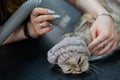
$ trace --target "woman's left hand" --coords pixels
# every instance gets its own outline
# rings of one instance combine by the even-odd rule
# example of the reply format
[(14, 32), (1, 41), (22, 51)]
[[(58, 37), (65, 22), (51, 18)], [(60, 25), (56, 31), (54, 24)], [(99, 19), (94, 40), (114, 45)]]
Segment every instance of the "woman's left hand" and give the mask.
[(117, 33), (113, 24), (113, 21), (111, 17), (106, 15), (100, 15), (102, 16), (98, 16), (96, 20), (93, 24), (90, 30), (91, 32), (92, 37), (92, 41), (88, 46), (89, 49), (91, 53), (91, 55), (99, 55), (107, 53), (113, 51), (116, 47), (118, 40), (118, 38)]

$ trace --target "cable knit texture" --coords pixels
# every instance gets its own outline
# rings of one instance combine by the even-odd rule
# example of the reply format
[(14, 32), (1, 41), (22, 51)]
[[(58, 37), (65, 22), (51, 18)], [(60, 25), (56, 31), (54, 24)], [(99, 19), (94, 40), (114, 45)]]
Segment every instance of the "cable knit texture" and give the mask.
[(60, 63), (64, 63), (67, 58), (68, 60), (68, 58), (73, 56), (77, 54), (84, 53), (89, 56), (89, 54), (90, 54), (86, 44), (80, 37), (68, 37), (66, 38), (65, 38), (57, 44), (51, 49), (48, 51), (48, 61), (51, 63), (56, 64)]

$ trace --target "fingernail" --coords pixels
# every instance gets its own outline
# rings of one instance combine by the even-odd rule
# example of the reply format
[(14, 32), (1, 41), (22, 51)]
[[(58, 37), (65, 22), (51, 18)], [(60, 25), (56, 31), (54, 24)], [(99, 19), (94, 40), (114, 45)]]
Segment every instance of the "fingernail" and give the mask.
[(54, 15), (51, 17), (55, 19), (60, 17), (60, 15)]
[(55, 11), (48, 9), (48, 13), (53, 14), (55, 13)]

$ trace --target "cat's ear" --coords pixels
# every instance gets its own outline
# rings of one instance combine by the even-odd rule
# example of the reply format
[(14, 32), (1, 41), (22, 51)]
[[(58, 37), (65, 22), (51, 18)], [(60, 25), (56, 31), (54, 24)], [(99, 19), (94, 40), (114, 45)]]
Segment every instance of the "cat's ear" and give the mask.
[(87, 22), (92, 23), (96, 20), (89, 14), (86, 13), (82, 15), (81, 20), (85, 22)]
[(82, 26), (87, 23), (92, 23), (96, 20), (89, 14), (86, 14), (86, 13), (81, 16), (81, 21), (80, 26)]
[(79, 27), (78, 27), (73, 31), (75, 32), (80, 31), (84, 31), (90, 28), (94, 21), (95, 21), (93, 17), (90, 15), (85, 13), (85, 15), (84, 13), (81, 17), (81, 22), (79, 23)]

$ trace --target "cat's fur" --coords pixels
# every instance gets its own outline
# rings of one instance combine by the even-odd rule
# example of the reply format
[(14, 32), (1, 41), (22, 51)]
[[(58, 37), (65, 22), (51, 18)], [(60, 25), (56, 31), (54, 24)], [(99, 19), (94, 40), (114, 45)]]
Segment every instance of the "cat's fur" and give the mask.
[[(64, 60), (64, 63), (60, 64), (62, 63), (57, 63), (61, 68), (64, 73), (81, 73), (89, 69), (88, 57), (90, 57), (84, 53), (84, 54), (82, 53), (80, 53), (76, 55), (71, 57), (67, 58), (65, 62)], [(64, 38), (68, 37), (72, 37), (74, 36), (79, 37), (85, 41), (87, 45), (91, 42), (90, 28), (93, 23), (95, 20), (88, 14), (84, 13), (82, 17), (81, 18), (81, 22), (79, 26), (73, 31), (75, 32), (68, 33), (64, 35)], [(120, 10), (119, 12), (120, 6), (120, 0), (99, 0), (99, 1), (109, 12), (113, 19), (115, 27), (116, 27), (116, 30), (120, 38)]]

